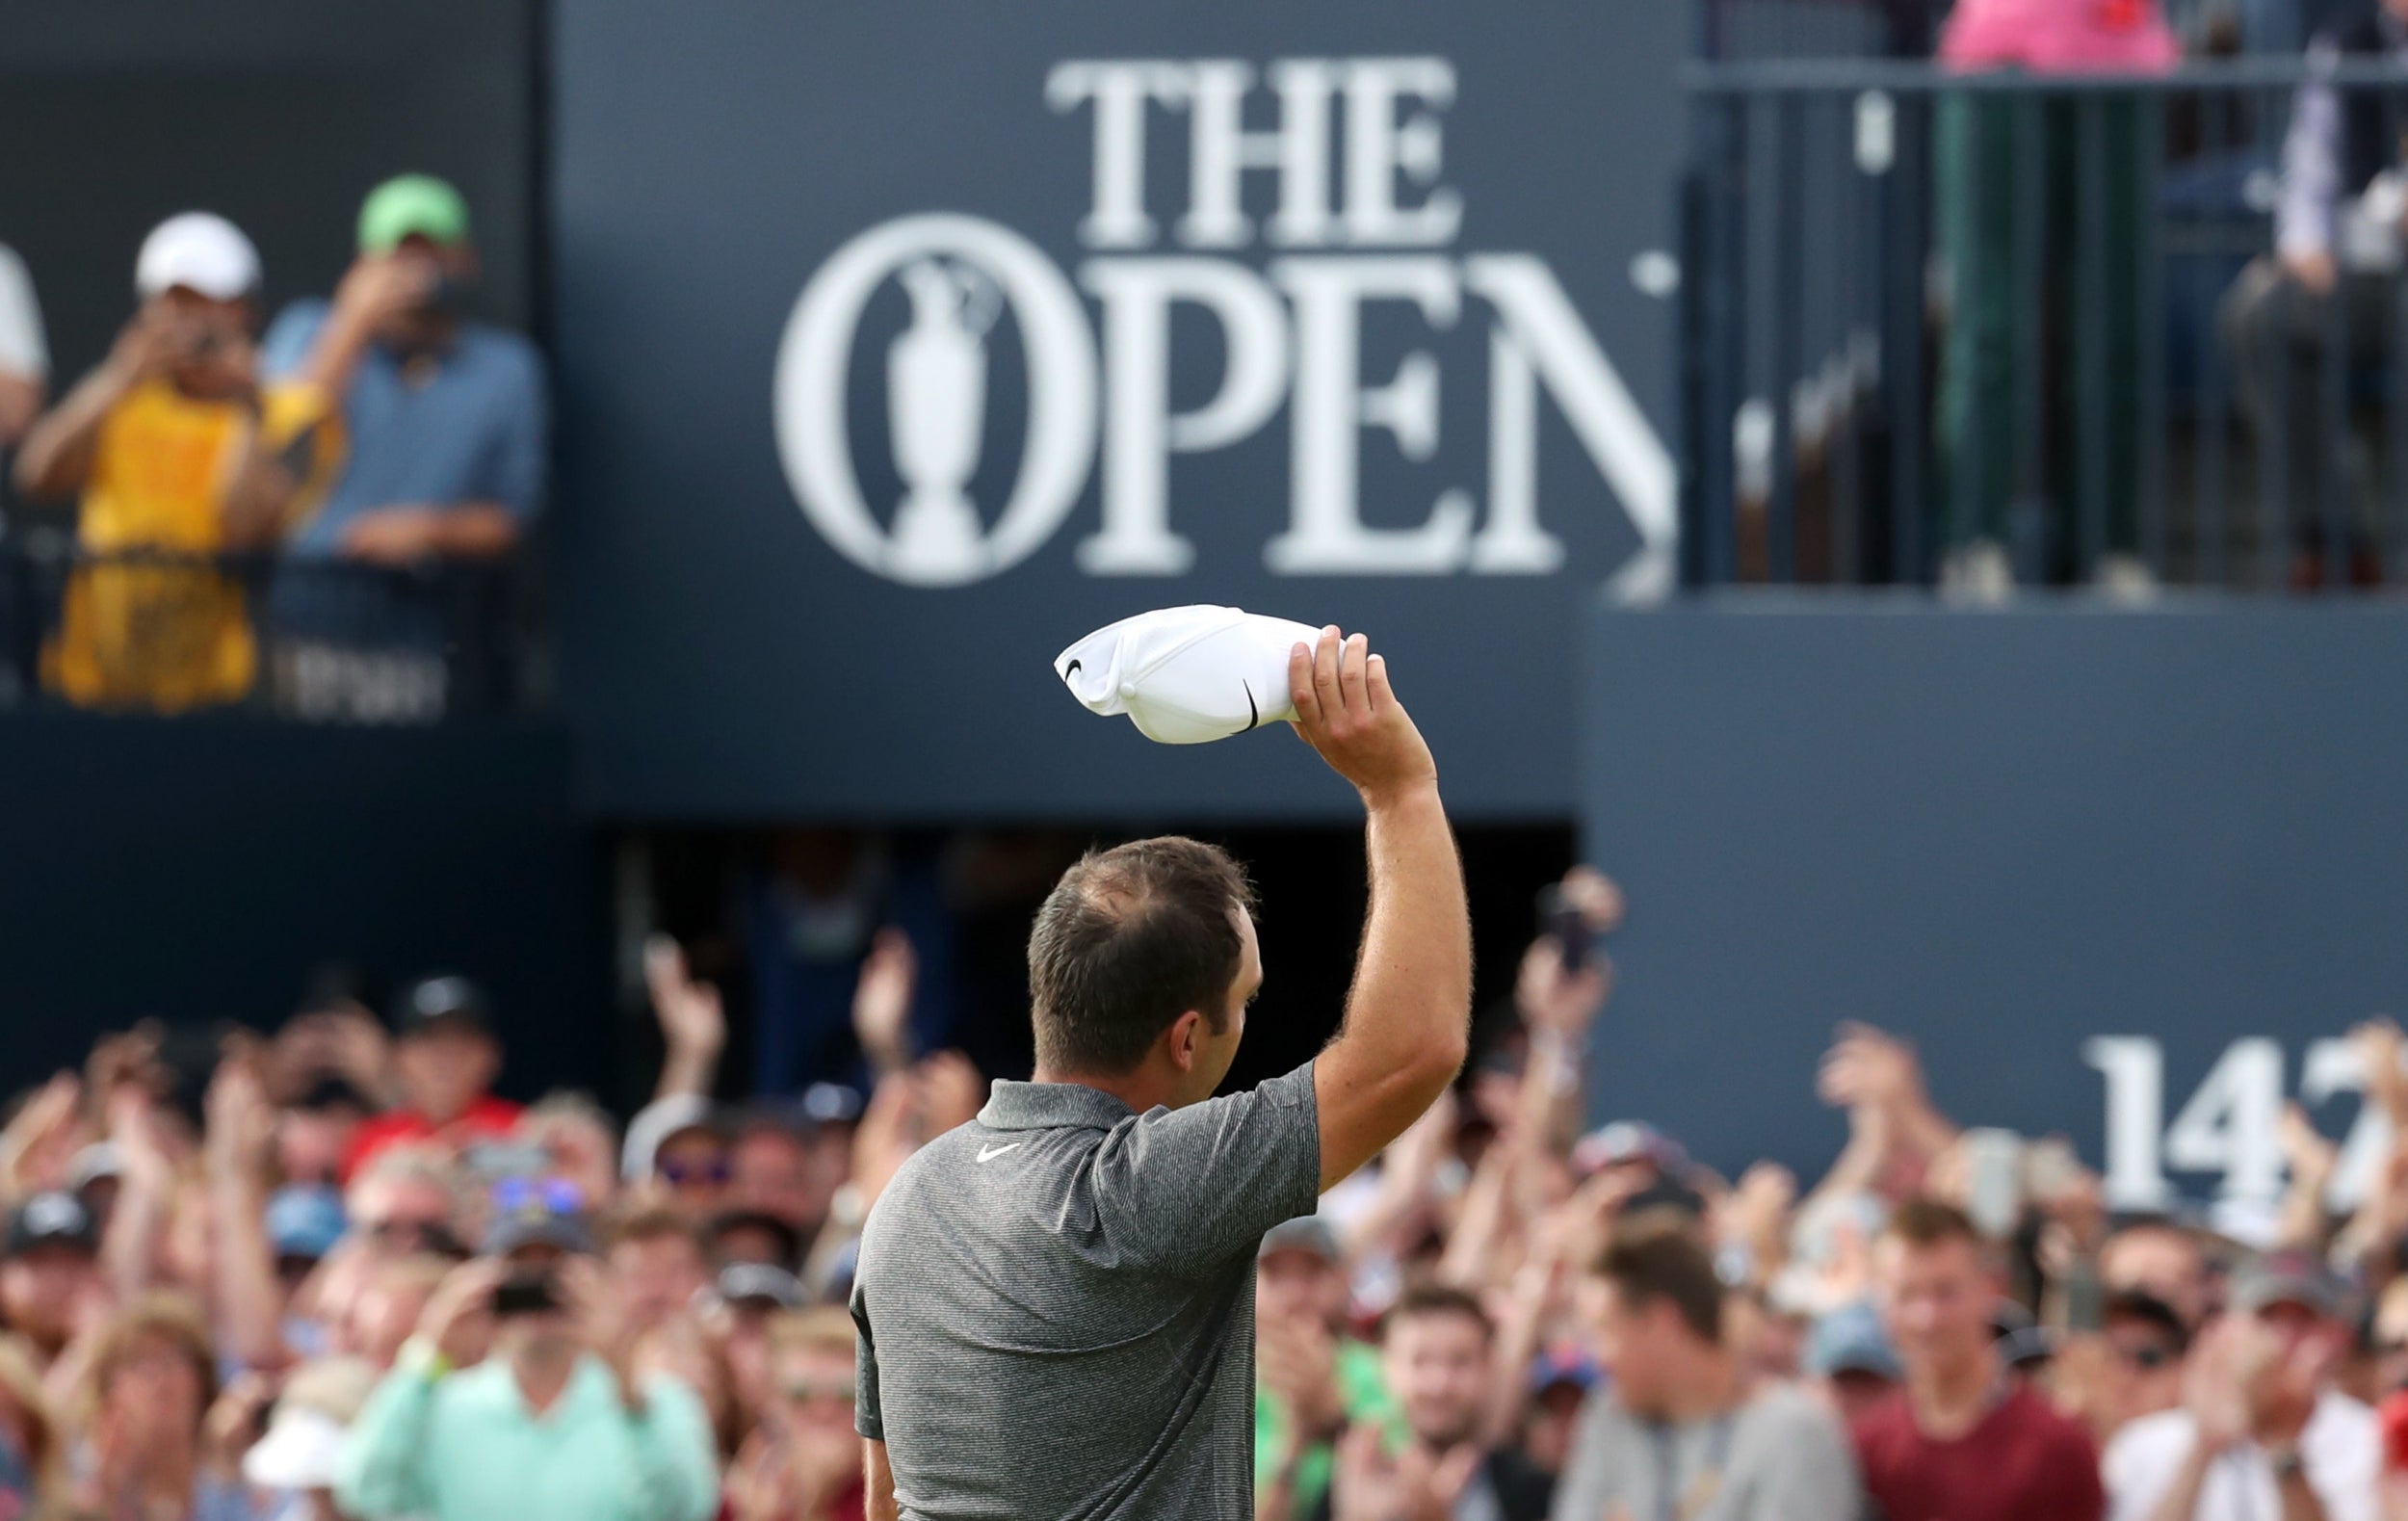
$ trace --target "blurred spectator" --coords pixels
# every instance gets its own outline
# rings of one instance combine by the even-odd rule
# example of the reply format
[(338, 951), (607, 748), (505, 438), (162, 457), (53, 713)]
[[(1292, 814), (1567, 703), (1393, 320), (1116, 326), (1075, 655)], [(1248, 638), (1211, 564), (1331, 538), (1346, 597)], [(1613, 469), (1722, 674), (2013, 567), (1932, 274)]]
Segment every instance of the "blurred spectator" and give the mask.
[(302, 492), (296, 466), (326, 406), (308, 384), (259, 385), (253, 364), (260, 262), (249, 239), (221, 217), (196, 212), (170, 218), (146, 237), (136, 265), (137, 310), (103, 361), (28, 430), (14, 465), (17, 487), (28, 498), (78, 497), (77, 538), (84, 553), (111, 561), (79, 566), (68, 583), (59, 629), (43, 654), (44, 682), (80, 705), (175, 711), (240, 700), (252, 687), (257, 649), (241, 585), (213, 565), (179, 563), (264, 547), (277, 537)]
[(1605, 1376), (1597, 1361), (1573, 1346), (1544, 1353), (1531, 1367), (1529, 1403), (1519, 1435), (1520, 1451), (1543, 1473), (1560, 1479), (1573, 1454), (1583, 1404), (1600, 1385)]
[(705, 1220), (720, 1206), (730, 1176), (729, 1149), (712, 1103), (697, 1094), (672, 1093), (655, 1100), (630, 1121), (623, 1145), (620, 1180), (627, 1189), (655, 1191), (687, 1219)]
[(764, 1263), (733, 1262), (720, 1270), (710, 1297), (710, 1332), (722, 1351), (732, 1396), (747, 1427), (761, 1418), (773, 1400), (772, 1333), (781, 1317), (804, 1308), (808, 1298), (800, 1280), (788, 1269)]
[(423, 1252), (379, 1262), (365, 1271), (358, 1291), (351, 1300), (336, 1343), (343, 1353), (362, 1359), (379, 1372), (390, 1369), (435, 1291), (456, 1264), (449, 1258)]
[(2210, 1311), (2211, 1281), (2207, 1256), (2198, 1239), (2187, 1230), (2167, 1220), (2144, 1219), (2125, 1225), (2110, 1235), (2100, 1252), (2099, 1269), (2102, 1285), (2109, 1295), (2140, 1293), (2151, 1297), (2169, 1307), (2185, 1325), (2194, 1330), (2204, 1324)]
[(2228, 295), (2222, 316), (2243, 406), (2260, 442), (2260, 492), (2284, 491), (2290, 517), (2291, 588), (2314, 589), (2327, 580), (2326, 538), (2336, 520), (2346, 538), (2337, 548), (2350, 584), (2369, 585), (2381, 580), (2381, 566), (2367, 534), (2358, 483), (2343, 469), (2351, 430), (2329, 436), (2325, 409), (2334, 401), (2347, 413), (2348, 399), (2327, 397), (2328, 352), (2334, 345), (2344, 388), (2354, 371), (2390, 355), (2400, 302), (2401, 235), (2408, 196), (2397, 142), (2388, 140), (2386, 93), (2338, 88), (2330, 73), (2340, 62), (2408, 61), (2408, 0), (2354, 0), (2308, 47), (2311, 76), (2297, 91), (2284, 145), (2275, 252), (2253, 262)]
[(99, 1233), (90, 1211), (76, 1195), (62, 1191), (32, 1194), (10, 1210), (0, 1249), (0, 1319), (45, 1368), (58, 1357), (92, 1316), (106, 1310), (106, 1287), (98, 1268)]
[(2095, 1335), (2072, 1335), (2061, 1349), (2051, 1377), (2051, 1390), (2060, 1410), (2085, 1422), (2095, 1438), (2104, 1445), (2138, 1419), (2177, 1408), (2182, 1403), (2190, 1331), (2177, 1313), (2162, 1300), (2138, 1289), (2109, 1295), (2104, 1303), (2101, 1330)]
[(340, 1184), (359, 1128), (374, 1112), (370, 1102), (342, 1078), (320, 1078), (277, 1111), (276, 1156), (278, 1175), (295, 1184), (329, 1186)]
[(557, 1092), (544, 1096), (523, 1114), (514, 1134), (518, 1141), (541, 1154), (544, 1179), (574, 1187), (589, 1211), (607, 1208), (616, 1193), (619, 1143), (615, 1122), (591, 1098), (576, 1093)]
[(861, 1098), (853, 1089), (824, 1083), (807, 1089), (798, 1103), (774, 1110), (756, 1110), (740, 1120), (728, 1148), (729, 1177), (726, 1203), (734, 1209), (774, 1219), (804, 1238), (816, 1234), (828, 1216), (835, 1193), (845, 1180), (854, 1125), (861, 1111)]
[[(362, 205), (357, 227), (358, 257), (330, 302), (297, 302), (279, 315), (264, 345), (267, 369), (279, 376), (305, 377), (341, 408), (349, 450), (324, 504), (297, 534), (289, 553), (304, 564), (337, 562), (400, 571), (497, 559), (516, 547), (544, 502), (548, 425), (541, 359), (526, 337), (462, 317), (459, 304), (479, 274), (465, 202), (448, 182), (408, 173), (376, 186)], [(449, 679), (442, 656), (445, 589), (392, 581), (335, 585), (304, 574), (279, 587), (280, 676), (288, 698), (303, 716), (360, 721), (424, 721), (444, 712)]]
[(1862, 1505), (1848, 1446), (1834, 1417), (1791, 1386), (1749, 1389), (1738, 1359), (1724, 1339), (1725, 1290), (1705, 1248), (1684, 1228), (1660, 1226), (1617, 1232), (1596, 1268), (1604, 1287), (1602, 1348), (1613, 1383), (1590, 1397), (1575, 1435), (1573, 1455), (1555, 1510), (1561, 1521), (1606, 1514), (1656, 1515), (1686, 1512), (1703, 1521), (1853, 1521)]
[(50, 363), (32, 279), (21, 258), (9, 247), (0, 243), (0, 451), (14, 446), (39, 414), (46, 395)]
[(379, 1370), (358, 1358), (331, 1358), (310, 1363), (294, 1371), (275, 1401), (273, 1417), (263, 1436), (244, 1453), (240, 1474), (253, 1489), (274, 1499), (263, 1521), (339, 1521), (332, 1494), (350, 1424), (356, 1418), (373, 1388)]
[(210, 1337), (197, 1308), (177, 1295), (158, 1295), (140, 1299), (114, 1320), (104, 1334), (87, 1380), (83, 1403), (84, 1440), (69, 1454), (74, 1508), (78, 1513), (115, 1518), (183, 1517), (196, 1521), (249, 1521), (248, 1501), (232, 1476), (219, 1468), (204, 1444), (204, 1423), (219, 1393)]
[(860, 1521), (866, 1508), (859, 1440), (853, 1429), (854, 1382), (853, 1330), (850, 1314), (835, 1306), (780, 1315), (768, 1324), (772, 1375), (772, 1396), (760, 1426), (730, 1468), (727, 1502), (729, 1521)]
[(704, 1236), (711, 1260), (723, 1264), (751, 1264), (771, 1266), (792, 1272), (802, 1261), (803, 1239), (800, 1233), (780, 1217), (759, 1212), (729, 1211), (713, 1218)]
[(1346, 1334), (1348, 1289), (1339, 1241), (1328, 1223), (1317, 1215), (1285, 1221), (1266, 1234), (1258, 1249), (1256, 1282), (1257, 1377), (1255, 1456), (1258, 1519), (1312, 1516), (1323, 1508), (1334, 1467), (1336, 1438), (1349, 1423), (1376, 1423), (1393, 1414), (1376, 1350)]
[(1815, 1380), (1840, 1418), (1850, 1425), (1895, 1397), (1903, 1372), (1883, 1329), (1878, 1312), (1871, 1304), (1849, 1304), (1817, 1320), (1802, 1354), (1803, 1371)]
[(2106, 1453), (2105, 1473), (2116, 1521), (2244, 1521), (2250, 1517), (2321, 1516), (2326, 1521), (2373, 1521), (2380, 1513), (2376, 1485), (2382, 1458), (2378, 1424), (2370, 1408), (2332, 1388), (2332, 1377), (2349, 1339), (2336, 1287), (2320, 1267), (2301, 1258), (2274, 1258), (2255, 1265), (2240, 1277), (2229, 1313), (2206, 1331), (2186, 1372), (2181, 1406), (2135, 1420), (2119, 1433)]
[(406, 1516), (437, 1521), (705, 1521), (718, 1503), (710, 1420), (694, 1392), (675, 1380), (635, 1374), (636, 1335), (610, 1276), (591, 1260), (584, 1226), (572, 1218), (531, 1212), (496, 1221), (480, 1259), (457, 1269), (429, 1301), (415, 1335), (354, 1426), (334, 1492), (341, 1510), (368, 1521)]
[(351, 1236), (372, 1256), (389, 1260), (420, 1252), (447, 1252), (455, 1246), (458, 1205), (456, 1185), (436, 1154), (415, 1147), (381, 1150), (354, 1174), (345, 1199)]
[(522, 1115), (520, 1106), (491, 1094), (490, 1086), (501, 1070), (501, 1048), (490, 1028), (482, 992), (463, 977), (444, 976), (425, 979), (406, 990), (398, 1010), (392, 1061), (403, 1104), (359, 1127), (345, 1169), (348, 1175), (386, 1147), (402, 1143), (433, 1143), (458, 1152), (477, 1141), (509, 1139)]
[[(1937, 123), (1936, 223), (1953, 292), (1937, 416), (1945, 481), (1941, 497), (1946, 584), (1988, 596), (2009, 588), (2019, 568), (2055, 576), (2074, 553), (2076, 387), (2064, 374), (2025, 391), (2017, 381), (2019, 348), (2039, 365), (2053, 347), (2074, 354), (2085, 329), (2103, 346), (2106, 546), (2108, 564), (2074, 567), (2113, 583), (2146, 577), (2136, 557), (2138, 327), (2127, 316), (2137, 308), (2138, 238), (2143, 210), (2141, 113), (2137, 101), (2112, 96), (2101, 101), (2103, 159), (2084, 171), (2105, 176), (2106, 226), (2084, 227), (2079, 203), (2081, 141), (2073, 98), (1958, 91), (1942, 97)], [(2154, 0), (1958, 0), (1942, 32), (1939, 52), (1945, 66), (1961, 71), (2016, 68), (2041, 73), (2165, 71), (2179, 63), (2179, 47)], [(2009, 547), (2019, 536), (2008, 511), (2019, 490), (2042, 493), (2052, 509), (2021, 568), (2011, 563)], [(2078, 301), (2077, 257), (2086, 243), (2102, 262), (2107, 304), (2093, 312)], [(2021, 482), (2022, 440), (2037, 432), (2055, 442), (2036, 481)], [(2043, 315), (2025, 310), (2025, 291), (2044, 290), (2052, 340), (2030, 336)], [(2019, 204), (2018, 189), (2029, 173), (2045, 188), (2042, 205)], [(2025, 394), (2039, 395), (2049, 417), (2023, 416)], [(2032, 218), (2042, 221), (2042, 238), (2023, 237)], [(2035, 250), (2043, 268), (2025, 267)], [(2035, 112), (2037, 131), (2023, 129)]]
[(696, 1229), (683, 1216), (667, 1209), (645, 1207), (618, 1220), (609, 1229), (606, 1261), (627, 1324), (639, 1335), (652, 1331), (673, 1318), (691, 1313), (712, 1277), (705, 1250)]
[(1374, 1420), (1359, 1424), (1343, 1439), (1326, 1512), (1344, 1521), (1368, 1521), (1400, 1514), (1496, 1521), (1539, 1521), (1547, 1515), (1554, 1482), (1515, 1451), (1492, 1448), (1489, 1431), (1497, 1374), (1496, 1328), (1476, 1298), (1461, 1290), (1433, 1285), (1406, 1291), (1384, 1319), (1381, 1373), (1398, 1404), (1398, 1422)]
[(943, 987), (950, 916), (944, 909), (934, 861), (926, 851), (898, 851), (860, 830), (783, 829), (772, 841), (771, 861), (746, 902), (746, 951), (754, 1001), (754, 1091), (766, 1094), (792, 1093), (818, 1080), (866, 1087), (941, 1042), (951, 1010)]
[(21, 1338), (0, 1335), (0, 1516), (12, 1521), (61, 1514), (65, 1508), (65, 1474), (63, 1435), (54, 1406), (43, 1388), (40, 1374)]
[(1950, 1516), (1954, 1521), (2011, 1521), (2043, 1516), (2068, 1521), (2098, 1521), (2106, 1512), (2096, 1450), (2081, 1428), (2051, 1409), (2036, 1392), (2008, 1375), (1997, 1350), (1991, 1315), (1998, 1296), (1976, 1229), (1959, 1209), (1930, 1199), (1913, 1199), (1900, 1206), (1877, 1239), (1874, 1263), (1883, 1319), (1904, 1371), (1904, 1390), (1859, 1419), (1853, 1432), (1864, 1483), (1872, 1503), (1891, 1518)]

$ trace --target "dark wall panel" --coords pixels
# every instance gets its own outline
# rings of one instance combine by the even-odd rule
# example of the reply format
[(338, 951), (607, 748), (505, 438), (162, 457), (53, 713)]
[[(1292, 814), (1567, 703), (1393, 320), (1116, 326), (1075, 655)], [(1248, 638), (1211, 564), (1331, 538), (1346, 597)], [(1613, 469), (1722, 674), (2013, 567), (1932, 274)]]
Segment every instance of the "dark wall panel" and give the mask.
[[(1764, 1153), (1819, 1169), (1843, 1141), (1842, 1119), (1815, 1102), (1814, 1066), (1837, 1021), (1858, 1017), (1904, 1032), (1921, 1043), (1940, 1099), (1961, 1121), (2071, 1135), (2095, 1166), (2105, 1155), (2109, 1088), (2094, 1037), (2156, 1042), (2161, 1093), (2127, 1089), (2129, 1130), (2116, 1149), (2128, 1183), (2146, 1175), (2144, 1144), (2175, 1188), (2262, 1193), (2272, 1173), (2272, 1106), (2296, 1095), (2337, 1135), (2354, 1115), (2354, 1067), (2322, 1043), (2369, 1015), (2408, 1006), (2408, 608), (2264, 604), (2119, 613), (2075, 606), (1988, 614), (1939, 611), (1926, 604), (1774, 597), (1644, 615), (1597, 613), (1587, 631), (1584, 848), (1627, 885), (1631, 921), (1615, 951), (1621, 981), (1596, 1062), (1599, 1111), (1658, 1118), (1726, 1167)], [(2186, 1141), (2170, 1132), (2205, 1084)]]
[(372, 997), (426, 971), (459, 970), (490, 988), (510, 1054), (510, 1086), (524, 1092), (559, 1082), (610, 1089), (608, 915), (601, 844), (568, 811), (568, 740), (553, 725), (464, 726), (422, 730), (320, 729), (229, 720), (110, 721), (68, 715), (7, 719), (0, 729), (0, 1090), (83, 1058), (95, 1033), (151, 1015), (174, 1025), (273, 1024), (290, 1011), (315, 969), (331, 960), (355, 967)]

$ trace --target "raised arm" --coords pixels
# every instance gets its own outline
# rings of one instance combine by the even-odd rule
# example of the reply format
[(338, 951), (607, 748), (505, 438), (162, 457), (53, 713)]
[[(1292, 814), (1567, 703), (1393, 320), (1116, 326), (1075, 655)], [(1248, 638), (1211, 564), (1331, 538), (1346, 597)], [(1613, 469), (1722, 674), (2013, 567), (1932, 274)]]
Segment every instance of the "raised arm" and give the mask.
[(1466, 895), (1459, 856), (1439, 797), (1435, 763), (1391, 687), (1385, 664), (1358, 634), (1345, 640), (1330, 626), (1313, 650), (1299, 643), (1291, 654), (1290, 677), (1299, 734), (1359, 792), (1366, 805), (1371, 907), (1341, 1031), (1315, 1064), (1322, 1189), (1345, 1178), (1405, 1130), (1453, 1081), (1465, 1057), (1468, 1037), (1471, 954)]

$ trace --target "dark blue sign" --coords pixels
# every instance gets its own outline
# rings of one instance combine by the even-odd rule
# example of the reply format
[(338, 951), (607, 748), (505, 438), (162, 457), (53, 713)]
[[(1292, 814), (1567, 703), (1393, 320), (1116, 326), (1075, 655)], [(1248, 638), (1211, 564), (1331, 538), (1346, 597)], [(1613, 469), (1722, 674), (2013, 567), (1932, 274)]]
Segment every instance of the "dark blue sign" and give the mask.
[(1918, 1042), (1939, 1104), (1961, 1123), (2071, 1137), (2121, 1209), (2207, 1196), (2264, 1211), (2283, 1177), (2275, 1126), (2288, 1098), (2347, 1146), (2337, 1190), (2352, 1195), (2379, 1163), (2386, 1140), (2356, 1100), (2362, 1074), (2343, 1036), (2361, 1019), (2408, 1008), (2407, 899), (2408, 614), (2396, 609), (2202, 603), (2144, 613), (2071, 608), (1968, 615), (1926, 603), (1724, 598), (1693, 611), (1598, 615), (1590, 621), (1584, 844), (1627, 887), (1633, 910), (1613, 949), (1620, 976), (1594, 1072), (1600, 1110), (1662, 1122), (1725, 1168), (1765, 1154), (1819, 1171), (1845, 1139), (1842, 1117), (1816, 1103), (1815, 1067), (1840, 1020), (1868, 1020)]
[(1459, 807), (1485, 816), (1561, 814), (1571, 807), (1575, 609), (1601, 583), (1644, 596), (1670, 579), (1675, 484), (1665, 444), (1680, 8), (1562, 4), (1396, 6), (1369, 0), (1214, 5), (900, 0), (873, 7), (660, 6), (589, 0), (558, 14), (556, 302), (563, 400), (567, 684), (593, 805), (616, 815), (982, 817), (1146, 812), (1309, 817), (1348, 803), (1268, 738), (1182, 754), (1084, 714), (1055, 684), (1050, 657), (1088, 629), (1150, 607), (1207, 601), (1373, 631), (1439, 750)]

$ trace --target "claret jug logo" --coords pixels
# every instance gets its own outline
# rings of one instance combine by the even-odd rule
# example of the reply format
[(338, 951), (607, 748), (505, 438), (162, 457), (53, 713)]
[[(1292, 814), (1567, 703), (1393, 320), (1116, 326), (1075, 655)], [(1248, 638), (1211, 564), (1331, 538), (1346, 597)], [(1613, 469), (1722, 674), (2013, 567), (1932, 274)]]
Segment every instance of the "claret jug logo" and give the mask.
[[(1074, 546), (1077, 565), (1096, 576), (1179, 576), (1195, 563), (1170, 495), (1170, 456), (1231, 448), (1262, 433), (1285, 404), (1291, 439), (1287, 524), (1262, 551), (1273, 574), (1545, 575), (1563, 564), (1564, 543), (1541, 522), (1537, 490), (1541, 397), (1551, 400), (1637, 531), (1641, 547), (1614, 575), (1623, 595), (1643, 599), (1670, 585), (1676, 518), (1673, 464), (1613, 366), (1544, 261), (1530, 252), (1457, 251), (1464, 197), (1443, 175), (1442, 118), (1457, 84), (1449, 61), (1429, 58), (1281, 59), (1260, 72), (1242, 61), (1071, 61), (1051, 70), (1044, 100), (1055, 113), (1091, 115), (1092, 200), (1075, 234), (1087, 252), (1072, 275), (1019, 231), (981, 218), (938, 212), (903, 217), (860, 232), (817, 269), (793, 308), (775, 361), (774, 430), (785, 474), (807, 517), (835, 549), (868, 571), (913, 587), (960, 587), (1009, 570), (1062, 529), (1100, 461), (1100, 526)], [(1486, 326), (1486, 480), (1442, 485), (1411, 527), (1364, 522), (1358, 483), (1366, 434), (1378, 433), (1409, 463), (1431, 460), (1440, 441), (1439, 360), (1417, 347), (1382, 380), (1364, 376), (1360, 338), (1367, 307), (1397, 303), (1434, 332)], [(905, 297), (909, 318), (882, 353), (895, 499), (873, 505), (854, 458), (845, 404), (869, 302), (891, 282)], [(1026, 369), (1026, 429), (1015, 476), (999, 502), (974, 499), (990, 392), (991, 332), (1008, 315)], [(1217, 323), (1226, 354), (1217, 392), (1197, 407), (1172, 408), (1171, 314), (1185, 302)], [(1147, 135), (1185, 117), (1188, 199), (1175, 217), (1149, 202)], [(1257, 226), (1241, 196), (1249, 173), (1276, 181), (1275, 210)], [(1275, 128), (1246, 128), (1245, 109), (1256, 93), (1269, 93)]]

